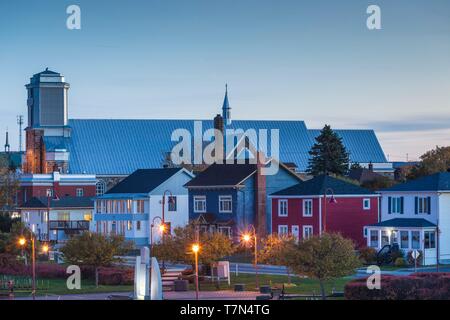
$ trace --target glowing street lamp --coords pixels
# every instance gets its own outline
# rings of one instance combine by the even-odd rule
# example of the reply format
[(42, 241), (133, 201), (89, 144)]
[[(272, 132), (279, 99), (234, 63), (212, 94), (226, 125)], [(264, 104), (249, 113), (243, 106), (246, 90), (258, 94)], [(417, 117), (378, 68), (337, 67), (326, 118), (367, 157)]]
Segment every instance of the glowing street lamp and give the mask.
[(255, 273), (255, 277), (256, 289), (260, 288), (259, 287), (258, 269), (257, 250), (257, 235), (255, 227), (252, 225), (250, 225), (252, 232), (253, 233), (246, 233), (242, 235), (242, 240), (249, 245), (253, 237), (254, 241), (254, 261)]
[(155, 225), (155, 222), (158, 218), (160, 221), (159, 230), (161, 233), (163, 235), (166, 229), (166, 227), (164, 223), (163, 224), (163, 219), (159, 216), (155, 216), (157, 217), (154, 217), (150, 226), (150, 254), (152, 254), (153, 244), (153, 229)]
[[(32, 233), (31, 238), (31, 244), (32, 252), (31, 256), (32, 262), (32, 294), (33, 300), (35, 300), (36, 288), (36, 267), (35, 248), (35, 237)], [(25, 246), (27, 241), (26, 240), (24, 237), (21, 237), (18, 242), (20, 246), (24, 247)]]
[(195, 258), (195, 277), (196, 295), (196, 300), (200, 299), (199, 298), (199, 291), (198, 272), (198, 253), (200, 249), (200, 245), (198, 244), (193, 244), (192, 247), (192, 251), (194, 252)]

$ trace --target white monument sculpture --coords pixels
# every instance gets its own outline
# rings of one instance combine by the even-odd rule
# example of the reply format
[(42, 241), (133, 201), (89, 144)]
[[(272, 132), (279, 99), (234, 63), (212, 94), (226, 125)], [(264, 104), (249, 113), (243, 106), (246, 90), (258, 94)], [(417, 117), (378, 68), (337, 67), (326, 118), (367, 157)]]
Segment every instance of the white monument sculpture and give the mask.
[[(138, 300), (163, 300), (162, 285), (162, 281), (159, 266), (156, 258), (150, 258), (149, 249), (148, 247), (142, 247), (140, 256), (136, 257), (135, 269), (134, 294), (134, 298)], [(150, 271), (151, 273), (151, 279), (150, 276)]]

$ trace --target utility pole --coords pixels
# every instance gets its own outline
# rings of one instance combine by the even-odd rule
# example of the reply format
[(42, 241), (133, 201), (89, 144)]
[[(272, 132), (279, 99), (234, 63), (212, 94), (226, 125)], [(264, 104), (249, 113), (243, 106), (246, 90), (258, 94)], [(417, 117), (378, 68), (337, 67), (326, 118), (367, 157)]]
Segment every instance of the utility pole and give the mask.
[(19, 126), (19, 152), (22, 152), (22, 126), (24, 122), (23, 117), (23, 115), (18, 115), (17, 118), (17, 123)]

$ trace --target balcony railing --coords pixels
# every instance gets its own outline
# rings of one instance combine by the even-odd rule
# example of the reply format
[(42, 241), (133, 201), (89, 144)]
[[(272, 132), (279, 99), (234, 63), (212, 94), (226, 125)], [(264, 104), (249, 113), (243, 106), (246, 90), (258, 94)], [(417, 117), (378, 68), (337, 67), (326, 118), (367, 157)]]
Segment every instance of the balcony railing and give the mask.
[(89, 228), (89, 221), (83, 221), (49, 221), (49, 229), (52, 230), (88, 230)]

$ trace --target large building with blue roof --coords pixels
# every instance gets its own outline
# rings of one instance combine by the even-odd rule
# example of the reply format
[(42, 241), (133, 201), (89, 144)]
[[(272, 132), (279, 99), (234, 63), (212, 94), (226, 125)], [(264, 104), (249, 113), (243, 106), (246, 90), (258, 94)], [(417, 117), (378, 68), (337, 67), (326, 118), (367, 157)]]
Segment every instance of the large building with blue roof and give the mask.
[[(28, 122), (26, 143), (27, 149), (23, 170), (28, 173), (46, 173), (56, 171), (73, 174), (94, 174), (100, 177), (124, 177), (138, 169), (162, 167), (166, 160), (166, 156), (177, 143), (170, 139), (174, 130), (184, 128), (194, 135), (194, 120), (169, 119), (165, 120), (147, 119), (133, 120), (81, 119), (68, 119), (68, 93), (69, 85), (62, 74), (47, 70), (33, 76), (26, 87), (28, 91)], [(319, 131), (308, 129), (303, 121), (297, 120), (286, 121), (264, 120), (232, 120), (230, 103), (226, 92), (222, 109), (223, 124), (225, 128), (266, 130), (279, 129), (279, 159), (283, 162), (295, 163), (298, 172), (304, 172), (308, 166), (309, 151)], [(379, 168), (388, 166), (384, 153), (373, 130), (336, 130), (341, 137), (349, 153), (351, 162), (380, 164)], [(214, 127), (214, 120), (201, 120), (204, 131)]]

